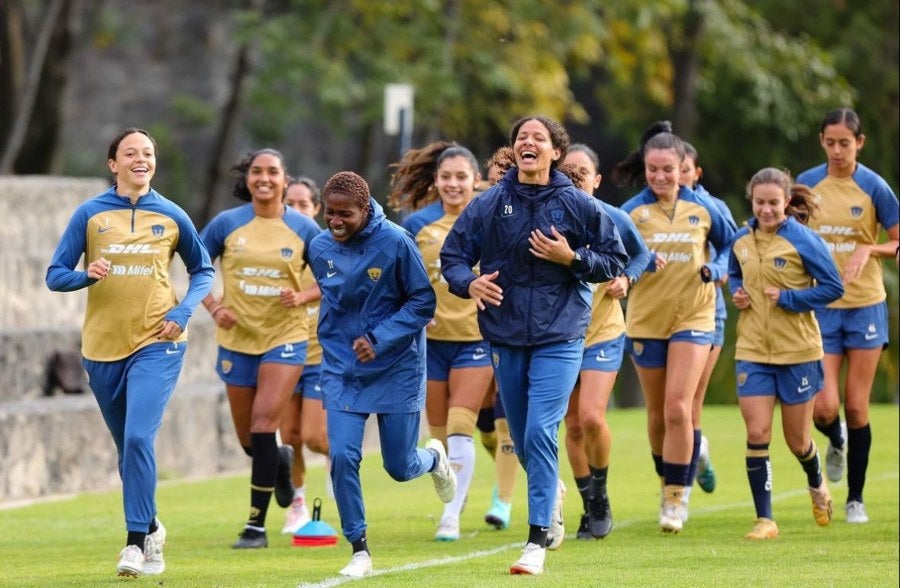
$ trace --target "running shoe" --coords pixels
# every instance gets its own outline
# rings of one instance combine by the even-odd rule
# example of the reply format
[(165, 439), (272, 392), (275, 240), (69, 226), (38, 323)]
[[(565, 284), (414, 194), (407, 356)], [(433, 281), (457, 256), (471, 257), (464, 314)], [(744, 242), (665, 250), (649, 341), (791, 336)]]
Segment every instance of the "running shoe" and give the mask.
[(756, 519), (754, 526), (745, 536), (746, 539), (755, 540), (773, 539), (777, 537), (779, 533), (778, 527), (774, 521), (767, 518), (761, 517)]
[(437, 463), (435, 468), (431, 473), (436, 493), (441, 501), (445, 503), (449, 503), (453, 501), (456, 493), (457, 481), (456, 475), (450, 465), (443, 443), (438, 439), (431, 439), (426, 444), (426, 448), (434, 452), (437, 457)]
[(868, 523), (869, 519), (864, 504), (859, 501), (850, 501), (845, 505), (846, 521), (848, 523)]
[(163, 555), (163, 549), (167, 535), (166, 529), (160, 521), (156, 518), (157, 530), (153, 533), (146, 535), (143, 552), (144, 558), (143, 573), (149, 575), (162, 574), (165, 570), (165, 563)]
[(460, 527), (458, 518), (449, 515), (443, 517), (440, 522), (434, 540), (443, 542), (456, 541), (460, 538)]
[(826, 482), (823, 478), (821, 485), (818, 488), (808, 487), (812, 503), (812, 510), (815, 521), (820, 526), (826, 526), (832, 521), (833, 510), (832, 499)]
[(524, 548), (521, 556), (509, 569), (511, 575), (538, 575), (542, 573), (546, 554), (546, 549), (534, 543), (528, 542)]
[(251, 549), (264, 548), (268, 547), (267, 537), (265, 531), (259, 531), (255, 529), (245, 528), (239, 535), (238, 539), (231, 547), (235, 549)]
[(293, 534), (305, 525), (312, 520), (311, 516), (303, 496), (300, 496), (293, 499), (287, 512), (285, 523), (281, 532), (283, 534)]
[(282, 445), (278, 447), (278, 465), (274, 493), (277, 504), (282, 508), (286, 508), (290, 506), (293, 499), (294, 490), (291, 473), (294, 455), (294, 448), (290, 445)]
[(511, 513), (511, 503), (504, 502), (499, 497), (497, 488), (495, 488), (493, 493), (492, 504), (490, 508), (485, 515), (484, 519), (486, 523), (493, 526), (498, 530), (506, 529), (509, 525)]
[(835, 448), (830, 440), (826, 452), (825, 460), (826, 464), (826, 473), (828, 480), (835, 483), (840, 481), (843, 475), (846, 465), (846, 453), (848, 441), (846, 422), (842, 421), (840, 424), (841, 437), (843, 442), (841, 448)]
[(581, 514), (579, 525), (576, 534), (576, 539), (583, 540), (590, 540), (595, 538), (591, 534), (589, 526), (589, 517), (587, 512)]
[(142, 549), (136, 545), (128, 545), (120, 552), (117, 567), (118, 576), (123, 577), (138, 577), (143, 573), (144, 555)]
[(547, 545), (547, 549), (554, 550), (559, 549), (565, 537), (565, 529), (563, 515), (563, 509), (566, 487), (562, 480), (558, 478), (557, 490), (554, 507), (548, 534)]
[(589, 532), (593, 538), (601, 539), (606, 537), (611, 531), (613, 527), (613, 520), (607, 494), (589, 500), (588, 520)]
[(683, 508), (680, 503), (667, 500), (663, 506), (659, 521), (660, 528), (663, 532), (678, 533), (683, 529)]
[(366, 551), (358, 551), (353, 554), (351, 559), (347, 566), (340, 570), (339, 575), (354, 578), (361, 578), (372, 574), (373, 570), (373, 566), (370, 554)]
[(709, 446), (709, 442), (706, 436), (701, 436), (701, 443), (698, 461), (697, 475), (696, 478), (698, 484), (704, 492), (709, 493), (714, 492), (716, 485), (716, 475), (711, 460)]

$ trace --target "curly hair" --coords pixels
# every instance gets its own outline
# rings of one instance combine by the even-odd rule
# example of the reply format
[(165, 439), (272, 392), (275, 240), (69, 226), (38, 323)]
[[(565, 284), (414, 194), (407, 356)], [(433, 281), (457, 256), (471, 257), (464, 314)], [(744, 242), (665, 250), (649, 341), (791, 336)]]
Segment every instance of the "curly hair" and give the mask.
[(502, 146), (495, 151), (485, 163), (485, 167), (489, 170), (495, 166), (501, 170), (505, 174), (510, 168), (515, 167), (515, 155), (513, 149), (509, 146)]
[(520, 129), (526, 122), (534, 120), (542, 124), (547, 130), (549, 134), (552, 147), (560, 150), (560, 154), (559, 159), (551, 162), (550, 168), (555, 169), (566, 157), (570, 143), (570, 139), (567, 131), (564, 126), (553, 120), (543, 116), (527, 116), (519, 119), (514, 123), (510, 130), (509, 136), (510, 146), (514, 146)]
[(354, 172), (348, 171), (342, 171), (333, 175), (326, 183), (322, 191), (323, 200), (327, 200), (330, 194), (341, 194), (347, 197), (367, 215), (371, 212), (370, 197), (370, 190), (366, 180)]

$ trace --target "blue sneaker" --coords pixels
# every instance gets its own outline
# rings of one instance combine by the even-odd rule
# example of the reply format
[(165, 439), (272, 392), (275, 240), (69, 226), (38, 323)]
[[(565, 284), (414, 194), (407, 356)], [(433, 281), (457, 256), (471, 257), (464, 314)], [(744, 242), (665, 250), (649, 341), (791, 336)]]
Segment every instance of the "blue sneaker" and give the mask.
[(499, 498), (496, 487), (493, 494), (492, 505), (485, 515), (484, 519), (486, 523), (493, 526), (498, 530), (500, 530), (508, 528), (511, 514), (511, 503), (506, 503)]

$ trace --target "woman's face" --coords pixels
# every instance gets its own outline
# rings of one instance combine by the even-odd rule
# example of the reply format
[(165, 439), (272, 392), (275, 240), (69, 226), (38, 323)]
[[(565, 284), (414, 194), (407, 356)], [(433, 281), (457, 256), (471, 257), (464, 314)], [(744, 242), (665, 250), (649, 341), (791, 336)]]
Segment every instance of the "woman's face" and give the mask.
[(758, 184), (752, 188), (751, 197), (752, 212), (757, 221), (760, 230), (768, 233), (775, 232), (785, 219), (788, 202), (782, 187), (776, 184), (768, 183)]
[(134, 132), (124, 137), (120, 142), (116, 150), (116, 159), (107, 161), (109, 168), (116, 177), (116, 184), (122, 189), (129, 191), (144, 191), (149, 188), (150, 182), (155, 172), (156, 164), (156, 158), (155, 149), (151, 140), (144, 133)]
[(531, 119), (522, 124), (517, 133), (513, 147), (520, 180), (528, 183), (543, 182), (549, 181), (550, 169), (553, 162), (559, 159), (561, 151), (553, 146), (550, 132), (541, 122), (535, 119)]
[(683, 163), (674, 149), (654, 149), (648, 150), (644, 157), (645, 169), (645, 177), (647, 184), (653, 193), (659, 198), (677, 196), (679, 187), (681, 164)]
[(696, 166), (695, 160), (690, 156), (685, 156), (685, 157), (681, 165), (681, 176), (680, 180), (681, 184), (691, 188), (694, 188), (700, 180), (702, 173), (702, 168)]
[(820, 135), (820, 143), (826, 154), (829, 173), (845, 176), (852, 175), (856, 168), (858, 152), (862, 149), (865, 141), (865, 135), (856, 136), (843, 122), (826, 126), (824, 130)]
[(362, 208), (348, 195), (338, 192), (330, 192), (324, 199), (324, 218), (326, 226), (336, 241), (344, 242), (350, 239), (364, 227), (367, 219), (366, 211)]
[(575, 166), (583, 178), (583, 184), (576, 186), (591, 195), (599, 187), (602, 178), (590, 157), (582, 151), (572, 151), (566, 154), (565, 163)]
[(274, 199), (280, 202), (283, 194), (286, 181), (286, 177), (282, 162), (280, 158), (270, 153), (260, 153), (251, 162), (247, 172), (246, 183), (253, 200), (257, 202), (270, 202)]
[(481, 176), (473, 169), (469, 159), (461, 155), (445, 158), (441, 163), (435, 175), (434, 183), (446, 212), (457, 214), (466, 206), (473, 196), (476, 182)]
[(300, 183), (296, 183), (289, 186), (285, 193), (284, 203), (304, 215), (313, 218), (320, 212), (321, 205), (314, 203), (312, 192), (306, 184)]

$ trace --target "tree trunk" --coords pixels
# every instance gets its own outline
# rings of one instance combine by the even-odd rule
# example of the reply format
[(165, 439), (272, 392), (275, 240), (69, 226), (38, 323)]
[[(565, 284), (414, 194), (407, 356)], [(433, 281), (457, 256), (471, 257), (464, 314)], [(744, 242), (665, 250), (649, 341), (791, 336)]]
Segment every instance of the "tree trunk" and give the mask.
[(4, 148), (12, 130), (14, 116), (24, 84), (26, 53), (23, 36), (24, 22), (24, 15), (21, 6), (18, 2), (0, 2), (0, 154)]
[(690, 0), (682, 24), (681, 31), (669, 31), (669, 47), (674, 73), (673, 91), (674, 95), (673, 116), (672, 120), (675, 133), (688, 140), (692, 140), (698, 128), (697, 93), (696, 87), (698, 66), (697, 39), (704, 31), (704, 16), (700, 5), (703, 0)]

